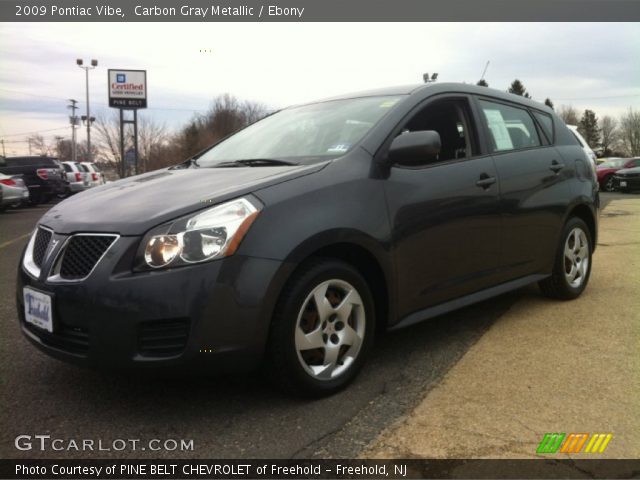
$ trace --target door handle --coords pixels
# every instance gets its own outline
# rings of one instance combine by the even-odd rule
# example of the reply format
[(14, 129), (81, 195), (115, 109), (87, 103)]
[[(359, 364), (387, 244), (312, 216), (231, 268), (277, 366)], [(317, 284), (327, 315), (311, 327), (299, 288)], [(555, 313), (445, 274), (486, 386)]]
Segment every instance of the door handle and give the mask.
[(555, 160), (553, 160), (549, 168), (549, 169), (555, 173), (557, 173), (565, 167), (565, 165)]
[(488, 188), (496, 182), (496, 177), (492, 177), (485, 173), (480, 174), (480, 178), (476, 183), (476, 185), (483, 188), (483, 189), (487, 189)]

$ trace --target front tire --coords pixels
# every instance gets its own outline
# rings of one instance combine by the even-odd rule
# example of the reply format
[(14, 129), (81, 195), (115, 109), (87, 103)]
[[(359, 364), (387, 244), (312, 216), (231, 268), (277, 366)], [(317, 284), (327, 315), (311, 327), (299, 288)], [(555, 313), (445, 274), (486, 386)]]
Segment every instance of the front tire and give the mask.
[(556, 256), (552, 275), (538, 283), (542, 291), (548, 297), (567, 300), (577, 298), (587, 286), (590, 275), (592, 263), (592, 241), (589, 229), (583, 220), (573, 216), (565, 224)]
[(269, 342), (269, 355), (271, 374), (276, 383), (289, 392), (300, 395), (318, 397), (331, 394), (343, 388), (354, 379), (363, 364), (374, 338), (375, 314), (374, 304), (368, 285), (360, 273), (349, 264), (334, 259), (315, 259), (302, 266), (294, 275), (285, 287), (274, 316)]
[(611, 192), (615, 191), (615, 184), (613, 175), (612, 174), (605, 177), (603, 184), (603, 190), (606, 192)]

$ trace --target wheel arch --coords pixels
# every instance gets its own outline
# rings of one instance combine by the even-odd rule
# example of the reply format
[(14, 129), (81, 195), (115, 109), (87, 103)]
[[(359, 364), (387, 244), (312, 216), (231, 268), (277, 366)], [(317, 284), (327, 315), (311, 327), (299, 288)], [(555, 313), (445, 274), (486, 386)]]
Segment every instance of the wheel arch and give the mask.
[(367, 235), (357, 231), (340, 229), (335, 231), (324, 232), (307, 240), (294, 249), (287, 258), (284, 263), (288, 268), (286, 279), (282, 284), (278, 295), (278, 299), (286, 287), (288, 282), (298, 269), (309, 260), (320, 258), (328, 258), (340, 260), (353, 266), (362, 275), (369, 286), (374, 301), (376, 312), (376, 329), (385, 329), (394, 312), (392, 266), (387, 252), (381, 244)]
[(584, 203), (579, 203), (581, 204), (574, 205), (569, 211), (564, 221), (563, 226), (570, 218), (575, 217), (579, 218), (585, 222), (589, 229), (589, 231), (592, 241), (592, 252), (595, 251), (597, 240), (597, 225), (596, 214), (590, 206)]

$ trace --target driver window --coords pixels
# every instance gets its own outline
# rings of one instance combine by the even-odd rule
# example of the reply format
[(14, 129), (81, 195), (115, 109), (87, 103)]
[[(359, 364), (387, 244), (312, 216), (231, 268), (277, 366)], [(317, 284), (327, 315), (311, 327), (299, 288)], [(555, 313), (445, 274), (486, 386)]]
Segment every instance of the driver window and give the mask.
[(408, 121), (401, 133), (416, 131), (433, 130), (439, 133), (442, 147), (437, 160), (442, 161), (467, 158), (473, 156), (468, 125), (465, 118), (466, 102), (461, 101), (448, 100), (429, 105), (421, 110)]

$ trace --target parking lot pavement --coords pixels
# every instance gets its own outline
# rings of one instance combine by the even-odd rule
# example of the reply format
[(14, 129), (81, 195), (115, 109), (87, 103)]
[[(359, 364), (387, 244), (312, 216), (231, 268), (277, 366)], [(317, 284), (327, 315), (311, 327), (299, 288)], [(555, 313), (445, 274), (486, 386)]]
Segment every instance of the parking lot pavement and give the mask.
[[(640, 454), (640, 312), (640, 198), (636, 196), (606, 196), (607, 204), (601, 215), (600, 235), (589, 286), (580, 298), (570, 302), (553, 301), (540, 296), (534, 287), (527, 289), (527, 294), (511, 307), (447, 374), (442, 382), (427, 394), (414, 410), (380, 435), (363, 453), (364, 457), (389, 458), (532, 458), (545, 433), (562, 432), (612, 433), (613, 436), (603, 454), (573, 454), (573, 458), (591, 457), (637, 459)], [(569, 454), (556, 453), (553, 457), (566, 458)]]

